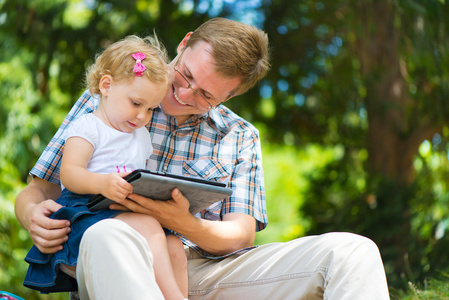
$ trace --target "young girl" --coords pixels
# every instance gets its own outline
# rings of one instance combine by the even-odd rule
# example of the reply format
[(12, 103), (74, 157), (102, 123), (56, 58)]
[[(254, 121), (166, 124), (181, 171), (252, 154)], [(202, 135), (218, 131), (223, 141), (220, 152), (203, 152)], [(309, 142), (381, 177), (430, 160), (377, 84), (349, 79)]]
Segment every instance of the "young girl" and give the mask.
[(101, 97), (98, 109), (90, 114), (84, 115), (70, 124), (61, 163), (61, 180), (63, 187), (61, 197), (56, 201), (64, 206), (51, 216), (55, 219), (67, 219), (72, 223), (68, 241), (63, 246), (63, 250), (52, 254), (41, 253), (34, 245), (25, 259), (30, 265), (24, 282), (25, 286), (47, 293), (51, 292), (76, 291), (75, 269), (82, 235), (89, 226), (105, 218), (114, 218), (125, 222), (144, 236), (152, 251), (154, 258), (154, 267), (156, 280), (163, 294), (166, 299), (183, 299), (187, 297), (187, 275), (184, 266), (172, 265), (169, 253), (175, 257), (184, 252), (181, 241), (175, 236), (166, 236), (160, 224), (152, 216), (130, 212), (106, 210), (91, 213), (86, 206), (89, 198), (95, 194), (99, 194), (116, 201), (124, 199), (132, 192), (132, 185), (122, 178), (134, 169), (144, 168), (152, 151), (150, 136), (145, 126), (149, 122), (153, 109), (159, 105), (166, 93), (170, 80), (165, 49), (160, 45), (156, 37), (149, 37), (142, 39), (136, 36), (130, 36), (109, 46), (96, 60), (95, 64), (87, 70), (87, 84), (92, 94), (99, 94)]

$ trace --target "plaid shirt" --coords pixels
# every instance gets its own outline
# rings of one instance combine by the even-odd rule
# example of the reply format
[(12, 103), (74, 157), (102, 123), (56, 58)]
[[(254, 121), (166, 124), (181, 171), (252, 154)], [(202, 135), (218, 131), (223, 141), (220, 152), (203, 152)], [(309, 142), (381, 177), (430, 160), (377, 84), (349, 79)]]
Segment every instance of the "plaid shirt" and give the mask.
[[(225, 183), (234, 191), (231, 196), (210, 206), (195, 216), (210, 220), (222, 220), (223, 215), (229, 213), (243, 213), (253, 216), (257, 221), (256, 230), (262, 230), (267, 224), (266, 206), (259, 134), (256, 128), (221, 104), (219, 107), (201, 115), (194, 115), (184, 123), (178, 126), (175, 118), (166, 114), (159, 108), (155, 109), (148, 127), (151, 136), (154, 149), (147, 166), (149, 170), (194, 176)], [(70, 123), (81, 115), (91, 112), (98, 106), (99, 98), (86, 91), (77, 101), (29, 174), (60, 185), (60, 165), (65, 138), (65, 130)], [(183, 242), (203, 256), (211, 258), (221, 258), (206, 252), (187, 239), (179, 235)], [(241, 252), (249, 249), (243, 249), (236, 252)]]

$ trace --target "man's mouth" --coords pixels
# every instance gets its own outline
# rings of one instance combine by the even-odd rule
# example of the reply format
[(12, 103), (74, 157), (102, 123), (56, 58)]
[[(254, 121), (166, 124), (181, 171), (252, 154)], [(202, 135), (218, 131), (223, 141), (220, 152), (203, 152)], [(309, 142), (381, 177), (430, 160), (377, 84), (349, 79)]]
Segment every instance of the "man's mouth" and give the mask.
[(173, 89), (173, 93), (176, 100), (176, 101), (182, 105), (187, 105), (187, 103), (183, 102), (178, 96), (176, 93), (175, 89)]

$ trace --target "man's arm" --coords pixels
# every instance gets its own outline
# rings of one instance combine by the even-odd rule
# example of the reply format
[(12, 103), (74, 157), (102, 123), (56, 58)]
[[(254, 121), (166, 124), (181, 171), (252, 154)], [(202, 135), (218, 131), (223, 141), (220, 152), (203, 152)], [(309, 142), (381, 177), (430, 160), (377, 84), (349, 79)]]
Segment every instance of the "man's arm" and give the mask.
[[(151, 215), (157, 219), (163, 227), (173, 230), (181, 234), (206, 251), (215, 255), (223, 255), (247, 247), (252, 246), (254, 242), (256, 226), (256, 220), (252, 216), (240, 213), (231, 213), (225, 214), (222, 221), (213, 221), (197, 218), (189, 213), (189, 201), (181, 194), (179, 190), (175, 189), (172, 193), (173, 200), (163, 201), (155, 201), (136, 194), (132, 194), (128, 196), (130, 200), (125, 200), (120, 203), (132, 211)], [(120, 208), (117, 204), (110, 205), (111, 209)]]
[(222, 255), (230, 253), (246, 247), (254, 246), (256, 221), (252, 216), (241, 213), (229, 213), (223, 216), (223, 221), (218, 221), (220, 222), (196, 218), (192, 219), (192, 225), (186, 226), (180, 226), (178, 230), (174, 230), (179, 232), (187, 238), (195, 243), (200, 247), (210, 253), (217, 255)]
[(99, 97), (92, 97), (88, 91), (85, 91), (77, 101), (46, 148), (36, 164), (30, 172), (35, 177), (29, 185), (17, 196), (15, 206), (16, 218), (23, 227), (30, 232), (31, 237), (35, 245), (44, 253), (52, 253), (56, 252), (62, 248), (61, 244), (67, 239), (70, 223), (63, 220), (55, 220), (48, 218), (52, 213), (58, 210), (61, 206), (53, 201), (61, 195), (61, 188), (59, 184), (59, 166), (60, 156), (62, 156), (63, 146), (65, 142), (65, 132), (70, 123), (79, 117), (89, 112), (93, 112), (98, 105), (99, 101)]
[(27, 187), (19, 193), (16, 199), (15, 206), (15, 212), (18, 222), (27, 230), (28, 230), (33, 241), (40, 251), (44, 253), (54, 253), (62, 249), (62, 243), (68, 239), (67, 235), (70, 230), (70, 222), (66, 220), (57, 220), (51, 219), (48, 217), (62, 206), (53, 201), (61, 195), (61, 190), (60, 186), (49, 182), (37, 177), (35, 177)]

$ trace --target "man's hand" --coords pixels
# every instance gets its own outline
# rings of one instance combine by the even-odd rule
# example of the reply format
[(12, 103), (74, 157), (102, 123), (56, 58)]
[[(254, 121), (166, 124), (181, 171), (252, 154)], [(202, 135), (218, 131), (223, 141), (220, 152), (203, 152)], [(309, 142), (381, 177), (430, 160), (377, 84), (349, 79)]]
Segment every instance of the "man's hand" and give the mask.
[(48, 218), (61, 207), (61, 205), (52, 200), (46, 200), (36, 205), (33, 210), (32, 208), (29, 229), (30, 235), (36, 247), (43, 253), (54, 253), (62, 249), (62, 243), (66, 242), (68, 238), (68, 234), (70, 231), (70, 222), (67, 220), (57, 220)]
[(181, 193), (177, 188), (172, 191), (172, 199), (168, 200), (154, 200), (135, 194), (128, 195), (128, 199), (117, 202), (121, 205), (114, 204), (109, 207), (112, 209), (123, 209), (124, 206), (131, 211), (150, 215), (157, 219), (162, 226), (166, 228), (178, 231), (180, 226), (185, 225), (188, 219), (196, 219), (189, 211), (190, 203)]
[(57, 199), (61, 193), (61, 187), (57, 185), (36, 177), (30, 183), (17, 197), (15, 204), (15, 213), (18, 221), (29, 233), (34, 243), (42, 253), (54, 253), (62, 249), (62, 243), (68, 239), (67, 235), (70, 231), (70, 222), (66, 220), (58, 220), (50, 219), (49, 216), (58, 210), (61, 206), (51, 199)]

